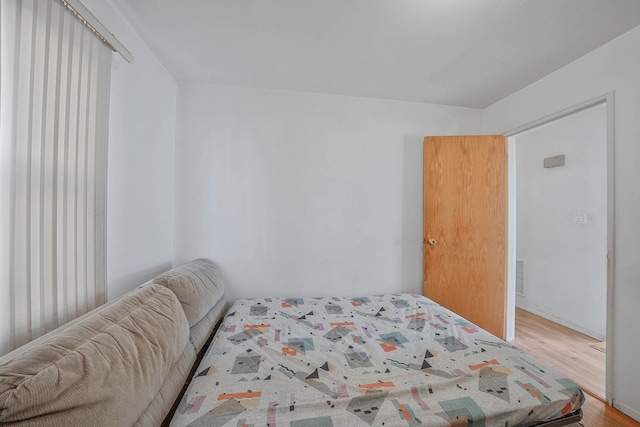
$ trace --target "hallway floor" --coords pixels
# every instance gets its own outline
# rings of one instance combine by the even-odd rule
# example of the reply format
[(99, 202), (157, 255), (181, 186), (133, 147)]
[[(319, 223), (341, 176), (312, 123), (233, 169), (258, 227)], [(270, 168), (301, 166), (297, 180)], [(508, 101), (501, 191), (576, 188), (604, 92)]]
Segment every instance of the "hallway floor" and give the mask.
[(516, 337), (513, 344), (563, 373), (576, 382), (585, 392), (586, 401), (583, 407), (583, 425), (590, 427), (640, 427), (640, 424), (613, 408), (603, 403), (605, 399), (605, 376), (606, 354), (596, 347), (601, 347), (600, 341), (521, 309), (516, 308)]

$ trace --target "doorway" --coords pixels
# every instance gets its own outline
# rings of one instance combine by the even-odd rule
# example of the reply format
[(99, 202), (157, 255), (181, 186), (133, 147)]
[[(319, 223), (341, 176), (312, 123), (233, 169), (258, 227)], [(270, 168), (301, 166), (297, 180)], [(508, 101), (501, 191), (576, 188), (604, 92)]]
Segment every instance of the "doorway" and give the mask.
[[(584, 337), (586, 347), (579, 352), (600, 351), (601, 371), (600, 384), (580, 384), (580, 374), (574, 374), (577, 383), (603, 401), (607, 397), (605, 375), (606, 344), (608, 319), (608, 294), (611, 288), (609, 257), (612, 246), (612, 208), (611, 185), (612, 168), (611, 115), (611, 94), (538, 121), (509, 133), (510, 171), (510, 223), (509, 286), (512, 303), (518, 309), (511, 312), (516, 333), (515, 342), (518, 346), (518, 331), (526, 330), (518, 322), (531, 322), (534, 317), (556, 325), (567, 333), (575, 333)], [(553, 345), (547, 345), (552, 366), (563, 363)], [(544, 344), (534, 351), (544, 361)], [(585, 364), (586, 371), (593, 371), (595, 367)], [(569, 352), (578, 351), (568, 347)]]

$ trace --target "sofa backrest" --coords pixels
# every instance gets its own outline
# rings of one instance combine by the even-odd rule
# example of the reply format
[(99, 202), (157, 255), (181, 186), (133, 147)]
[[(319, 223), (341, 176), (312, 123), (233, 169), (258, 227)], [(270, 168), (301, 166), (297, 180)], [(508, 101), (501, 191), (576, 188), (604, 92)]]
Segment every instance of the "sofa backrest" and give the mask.
[(141, 418), (162, 387), (170, 371), (188, 347), (189, 327), (187, 319), (175, 294), (163, 286), (155, 284), (136, 289), (110, 305), (96, 309), (76, 323), (48, 334), (0, 359), (0, 425), (55, 426), (92, 425), (97, 426), (132, 426)]
[(228, 307), (224, 294), (224, 285), (217, 268), (209, 259), (201, 258), (186, 263), (155, 277), (151, 282), (162, 285), (173, 291), (178, 298), (188, 319), (190, 330), (190, 340), (196, 353), (199, 352), (215, 326)]
[(205, 317), (208, 312), (219, 300), (223, 298), (224, 290), (223, 284), (217, 269), (212, 262), (204, 258), (200, 258), (175, 268), (155, 277), (152, 282), (166, 287), (175, 293), (182, 306), (189, 323), (189, 327), (192, 327)]

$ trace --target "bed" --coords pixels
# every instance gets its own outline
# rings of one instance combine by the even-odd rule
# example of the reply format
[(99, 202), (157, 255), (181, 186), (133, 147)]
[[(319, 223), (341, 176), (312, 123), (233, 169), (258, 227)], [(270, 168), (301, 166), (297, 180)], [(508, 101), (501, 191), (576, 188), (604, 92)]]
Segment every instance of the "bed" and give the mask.
[(585, 397), (575, 383), (526, 354), (421, 295), (396, 294), (348, 298), (344, 297), (265, 299), (238, 300), (227, 312), (173, 416), (170, 426), (309, 426), (313, 427), (346, 426), (527, 426), (560, 426), (580, 420), (580, 409)]

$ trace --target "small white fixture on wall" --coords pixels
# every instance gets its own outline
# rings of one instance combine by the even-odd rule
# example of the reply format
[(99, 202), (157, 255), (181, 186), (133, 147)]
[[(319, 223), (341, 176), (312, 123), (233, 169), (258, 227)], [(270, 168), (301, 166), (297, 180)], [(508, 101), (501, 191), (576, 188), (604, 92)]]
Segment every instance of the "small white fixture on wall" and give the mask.
[(573, 213), (573, 223), (578, 224), (587, 224), (588, 218), (588, 217), (586, 213)]
[(543, 164), (544, 164), (544, 168), (551, 168), (555, 167), (564, 166), (565, 164), (565, 156), (563, 153), (562, 155), (558, 155), (550, 157), (545, 158)]

